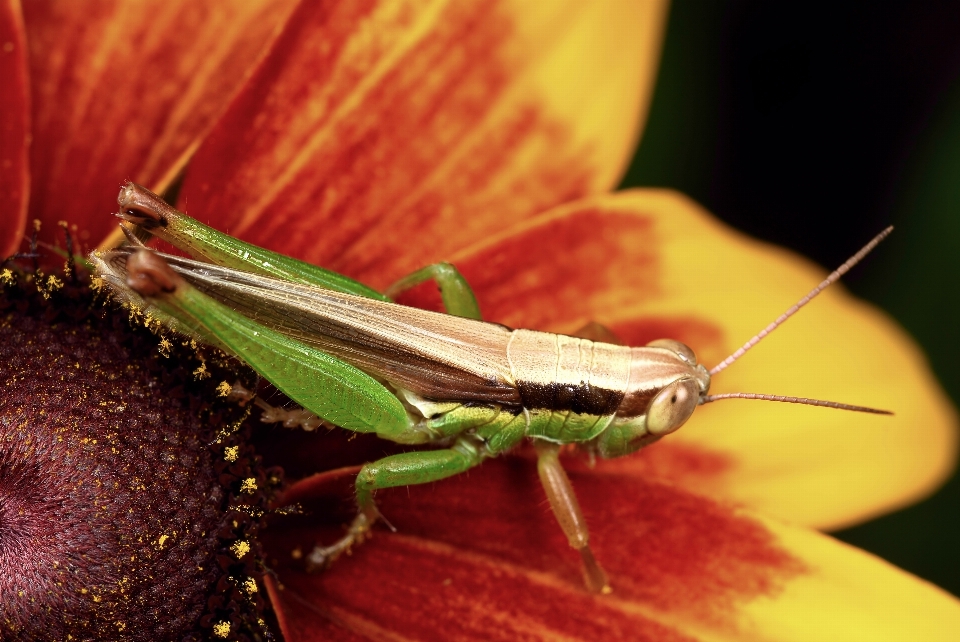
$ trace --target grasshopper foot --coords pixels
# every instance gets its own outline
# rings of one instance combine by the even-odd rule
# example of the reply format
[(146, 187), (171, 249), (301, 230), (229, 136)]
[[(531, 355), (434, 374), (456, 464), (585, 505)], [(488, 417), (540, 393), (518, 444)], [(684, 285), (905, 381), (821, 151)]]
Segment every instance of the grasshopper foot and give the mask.
[(586, 587), (592, 593), (604, 594), (604, 595), (612, 593), (612, 589), (609, 582), (607, 575), (595, 558), (589, 546), (585, 546), (579, 550), (583, 564), (582, 568)]
[(349, 554), (353, 545), (361, 543), (372, 535), (372, 526), (377, 517), (370, 518), (366, 512), (360, 512), (353, 521), (348, 529), (346, 535), (330, 546), (316, 546), (307, 557), (306, 563), (308, 571), (319, 571), (327, 568), (339, 557), (344, 553)]
[(334, 426), (306, 409), (298, 408), (291, 410), (284, 409), (272, 406), (256, 396), (254, 403), (262, 409), (261, 422), (268, 423), (281, 423), (287, 428), (301, 428), (309, 433), (320, 427), (333, 428)]

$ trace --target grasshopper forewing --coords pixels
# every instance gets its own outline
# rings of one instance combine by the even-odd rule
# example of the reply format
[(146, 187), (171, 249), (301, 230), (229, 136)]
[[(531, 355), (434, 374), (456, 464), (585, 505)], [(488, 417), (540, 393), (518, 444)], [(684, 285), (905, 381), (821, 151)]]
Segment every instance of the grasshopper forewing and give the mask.
[(163, 323), (238, 356), (296, 402), (328, 423), (406, 444), (440, 444), (444, 448), (394, 455), (365, 465), (357, 478), (358, 515), (345, 537), (331, 546), (315, 548), (309, 561), (322, 567), (365, 536), (378, 515), (372, 496), (379, 488), (425, 483), (458, 474), (531, 438), (536, 447), (540, 477), (554, 512), (571, 545), (581, 553), (586, 584), (591, 591), (609, 592), (609, 581), (590, 550), (588, 531), (572, 488), (557, 456), (561, 444), (576, 444), (607, 459), (631, 453), (680, 428), (699, 405), (733, 396), (816, 405), (863, 412), (886, 413), (865, 407), (801, 398), (743, 393), (709, 396), (711, 375), (721, 371), (851, 267), (891, 230), (886, 230), (760, 334), (710, 372), (698, 362), (691, 348), (667, 338), (641, 347), (626, 347), (582, 338), (506, 327), (472, 318), (476, 303), (454, 301), (469, 289), (452, 267), (422, 271), (402, 283), (415, 284), (432, 277), (457, 295), (448, 298), (466, 314), (457, 316), (402, 306), (342, 276), (240, 242), (197, 224), (139, 186), (128, 185), (120, 195), (121, 216), (203, 260), (174, 257), (134, 245), (91, 256), (99, 276), (116, 294), (154, 314)]

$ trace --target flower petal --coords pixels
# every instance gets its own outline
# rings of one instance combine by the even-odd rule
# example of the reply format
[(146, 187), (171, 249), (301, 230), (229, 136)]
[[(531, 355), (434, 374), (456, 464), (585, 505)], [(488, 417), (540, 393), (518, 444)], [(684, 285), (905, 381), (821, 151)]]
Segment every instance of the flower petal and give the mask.
[(324, 265), (379, 286), (522, 217), (582, 195), (611, 188), (619, 178), (635, 142), (639, 115), (646, 113), (665, 17), (664, 3), (658, 0), (605, 3), (496, 1), (381, 2), (302, 3), (260, 68), (198, 151), (187, 174), (180, 201), (193, 211), (218, 216), (218, 226), (244, 239)]
[(27, 199), (29, 192), (28, 143), (29, 125), (29, 91), (26, 56), (26, 44), (19, 4), (13, 0), (1, 0), (0, 5), (0, 76), (3, 80), (4, 96), (0, 104), (0, 213), (0, 260), (17, 251), (22, 239), (27, 213)]
[[(633, 470), (636, 475), (663, 474), (695, 490), (742, 503), (762, 512), (814, 527), (839, 527), (909, 503), (938, 485), (953, 467), (956, 455), (956, 414), (914, 343), (885, 314), (850, 296), (837, 284), (735, 364), (715, 377), (711, 392), (744, 391), (826, 399), (894, 410), (893, 418), (771, 402), (726, 401), (702, 407), (682, 430), (636, 456), (603, 463), (603, 469)], [(451, 257), (475, 288), (485, 317), (511, 326), (571, 332), (591, 320), (606, 324), (633, 346), (666, 336), (688, 343), (708, 368), (719, 362), (819, 283), (825, 272), (789, 252), (754, 241), (723, 226), (688, 199), (666, 190), (638, 190), (564, 206)]]
[[(269, 587), (288, 642), (350, 639), (569, 640), (781, 640), (846, 639), (871, 640), (950, 640), (960, 625), (960, 605), (939, 590), (868, 555), (820, 535), (763, 520), (677, 488), (616, 473), (599, 471), (571, 474), (592, 531), (593, 550), (608, 571), (614, 591), (610, 596), (591, 596), (582, 587), (575, 555), (545, 505), (534, 466), (519, 458), (489, 461), (476, 471), (429, 486), (380, 492), (381, 508), (398, 530), (394, 535), (379, 527), (373, 539), (323, 573), (308, 574), (289, 553), (308, 550), (318, 536), (327, 543), (336, 534), (351, 476), (332, 474), (294, 486), (288, 500), (320, 499), (309, 505), (315, 516), (296, 525), (289, 519), (271, 526), (267, 551), (280, 582)], [(317, 529), (319, 518), (330, 519), (332, 528)]]
[(81, 226), (81, 240), (96, 243), (117, 225), (105, 214), (115, 202), (118, 185), (128, 178), (160, 189), (170, 181), (197, 137), (206, 131), (241, 83), (282, 19), (289, 13), (292, 0), (263, 0), (228, 3), (199, 3), (186, 0), (147, 0), (135, 2), (57, 2), (38, 0), (24, 3), (32, 82), (34, 139), (31, 154), (32, 187), (31, 214), (47, 222), (65, 219)]

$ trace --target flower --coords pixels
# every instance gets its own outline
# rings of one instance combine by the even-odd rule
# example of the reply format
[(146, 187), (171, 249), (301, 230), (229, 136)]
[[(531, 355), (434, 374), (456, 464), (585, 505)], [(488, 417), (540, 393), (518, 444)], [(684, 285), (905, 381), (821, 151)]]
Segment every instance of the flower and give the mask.
[[(29, 3), (20, 10), (9, 0), (2, 6), (0, 71), (10, 92), (2, 113), (0, 192), (5, 255), (17, 249), (28, 219), (69, 220), (89, 246), (112, 234), (113, 220), (103, 212), (127, 177), (162, 190), (183, 173), (180, 206), (241, 238), (330, 267), (379, 288), (412, 269), (439, 260), (453, 260), (474, 286), (486, 317), (508, 325), (566, 332), (598, 319), (632, 345), (665, 336), (684, 341), (708, 364), (718, 362), (820, 280), (821, 271), (794, 255), (738, 236), (680, 195), (656, 189), (607, 195), (622, 170), (649, 95), (665, 10), (660, 3), (391, 3), (247, 2), (227, 10), (175, 1), (90, 7)], [(290, 473), (309, 475), (286, 494), (313, 509), (306, 519), (276, 519), (266, 545), (278, 579), (267, 586), (287, 640), (370, 637), (515, 639), (559, 637), (665, 639), (733, 638), (818, 639), (834, 637), (948, 639), (960, 621), (958, 604), (933, 587), (808, 529), (845, 525), (910, 502), (937, 484), (952, 466), (955, 452), (955, 415), (912, 344), (884, 315), (834, 288), (749, 356), (717, 377), (713, 390), (770, 391), (894, 408), (892, 420), (815, 409), (732, 402), (703, 407), (682, 431), (639, 455), (588, 467), (574, 458), (567, 463), (590, 526), (594, 550), (611, 575), (614, 595), (596, 598), (581, 590), (575, 558), (543, 505), (531, 462), (520, 453), (435, 485), (379, 494), (380, 506), (399, 532), (382, 532), (324, 574), (306, 574), (290, 552), (335, 537), (349, 507), (349, 466), (389, 447), (333, 433), (322, 437), (271, 433), (263, 439)]]
[[(8, 268), (0, 295), (0, 386), (0, 540), (0, 632), (5, 639), (184, 639), (184, 632), (227, 627), (236, 634), (264, 628), (260, 621), (266, 602), (256, 589), (263, 579), (257, 535), (282, 476), (264, 469), (249, 442), (249, 426), (212, 443), (225, 426), (243, 422), (244, 410), (215, 393), (215, 376), (227, 374), (212, 359), (199, 362), (189, 348), (170, 345), (166, 357), (158, 353), (156, 337), (143, 328), (132, 328), (125, 313), (92, 303), (84, 278), (70, 273), (52, 281)], [(210, 377), (195, 376), (200, 366)]]

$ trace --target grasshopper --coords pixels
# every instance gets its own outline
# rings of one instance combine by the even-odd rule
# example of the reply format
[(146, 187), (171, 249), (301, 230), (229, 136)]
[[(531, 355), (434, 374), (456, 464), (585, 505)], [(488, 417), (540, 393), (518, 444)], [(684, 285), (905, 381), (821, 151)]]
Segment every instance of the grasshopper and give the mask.
[[(436, 449), (393, 455), (364, 465), (356, 480), (357, 515), (342, 539), (328, 546), (316, 546), (307, 559), (311, 567), (323, 567), (366, 536), (379, 515), (374, 499), (376, 489), (426, 483), (459, 474), (530, 439), (535, 443), (540, 478), (553, 511), (571, 546), (580, 553), (586, 587), (593, 592), (610, 592), (609, 580), (590, 549), (588, 530), (573, 489), (557, 455), (563, 444), (577, 444), (605, 459), (630, 454), (681, 428), (699, 405), (732, 397), (807, 404), (863, 412), (890, 414), (886, 411), (828, 401), (747, 393), (709, 394), (710, 380), (858, 262), (893, 229), (885, 230), (784, 314), (709, 372), (685, 344), (665, 338), (641, 347), (629, 347), (577, 337), (507, 327), (483, 321), (470, 286), (453, 266), (439, 263), (412, 274), (382, 294), (341, 275), (243, 242), (192, 220), (143, 187), (127, 183), (118, 197), (120, 222), (131, 244), (109, 252), (95, 252), (90, 258), (104, 284), (169, 327), (235, 355), (322, 422), (404, 444), (435, 445)], [(438, 283), (448, 315), (395, 304), (390, 298), (400, 291), (431, 279)], [(141, 245), (144, 230), (193, 256), (194, 260), (162, 254)]]

